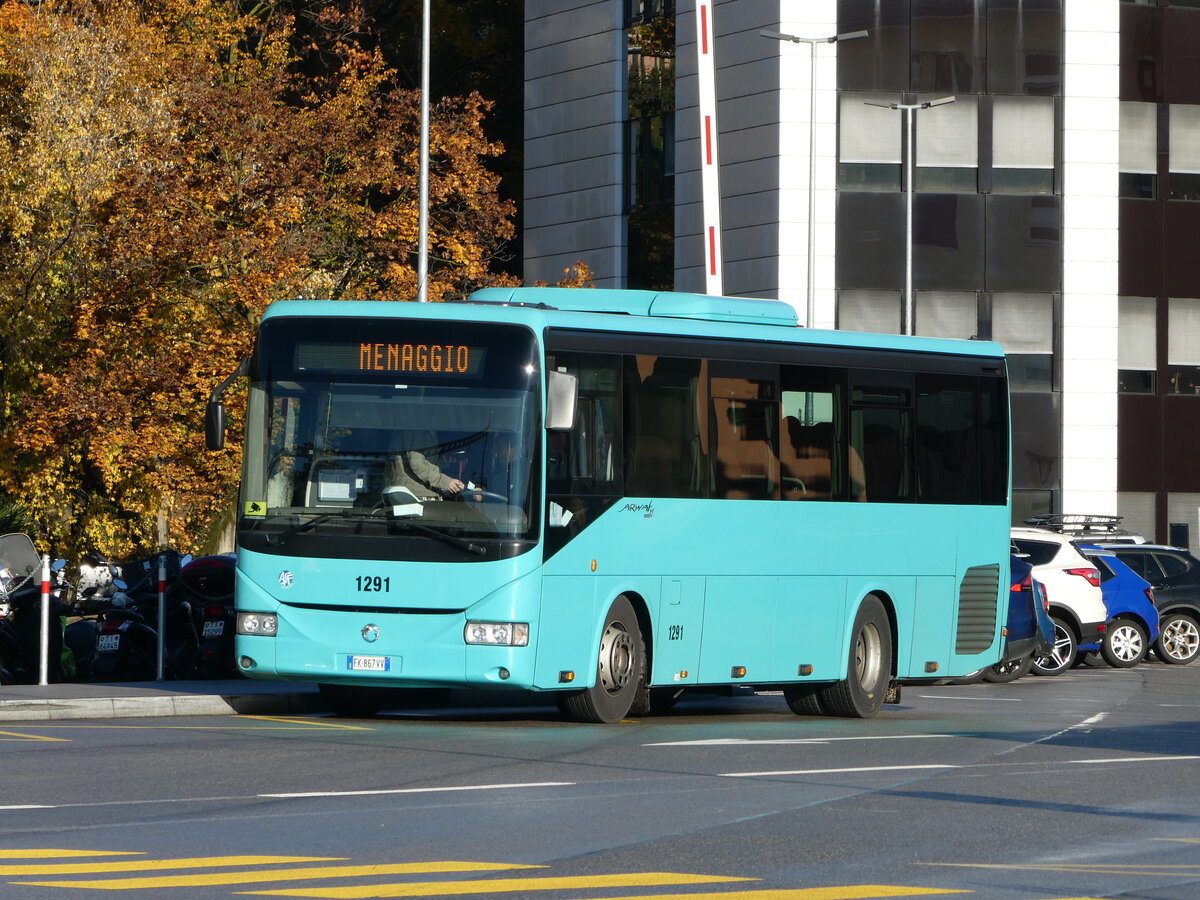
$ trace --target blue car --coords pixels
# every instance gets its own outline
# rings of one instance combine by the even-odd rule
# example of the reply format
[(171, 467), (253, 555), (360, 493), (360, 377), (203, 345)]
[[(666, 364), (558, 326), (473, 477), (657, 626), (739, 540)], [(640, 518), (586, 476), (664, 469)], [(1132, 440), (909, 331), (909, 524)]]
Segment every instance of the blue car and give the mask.
[(1078, 651), (1082, 654), (1098, 652), (1110, 666), (1122, 668), (1135, 666), (1143, 660), (1148, 650), (1159, 634), (1159, 616), (1151, 585), (1121, 561), (1112, 551), (1092, 545), (1080, 543), (1077, 547), (1099, 570), (1104, 600), (1108, 615), (1107, 629), (1100, 644), (1081, 644)]
[(1010, 558), (1010, 587), (1008, 612), (1006, 621), (1004, 654), (1000, 662), (982, 671), (981, 680), (994, 683), (1005, 683), (1013, 681), (1029, 673), (1035, 659), (1048, 653), (1054, 646), (1054, 624), (1049, 613), (1049, 605), (1041, 583), (1032, 578), (1032, 566), (1023, 556), (1014, 554)]

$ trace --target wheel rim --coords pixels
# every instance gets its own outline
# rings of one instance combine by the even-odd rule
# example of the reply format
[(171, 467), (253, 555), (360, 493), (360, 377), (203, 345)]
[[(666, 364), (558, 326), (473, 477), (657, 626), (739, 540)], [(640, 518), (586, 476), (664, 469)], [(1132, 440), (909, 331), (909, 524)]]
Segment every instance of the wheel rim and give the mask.
[(1139, 629), (1128, 625), (1119, 626), (1110, 633), (1110, 650), (1117, 659), (1127, 662), (1138, 659), (1144, 654), (1144, 648), (1142, 635)]
[(993, 667), (993, 671), (999, 675), (1007, 675), (1017, 670), (1017, 669), (1021, 664), (1021, 660), (1016, 660), (997, 664)]
[(1189, 659), (1195, 655), (1200, 647), (1200, 631), (1190, 619), (1184, 618), (1178, 618), (1166, 624), (1161, 633), (1161, 644), (1166, 653), (1174, 659), (1180, 660)]
[(1063, 625), (1055, 624), (1055, 643), (1050, 653), (1039, 661), (1040, 668), (1051, 670), (1065, 669), (1072, 661), (1074, 641)]
[(599, 680), (605, 691), (611, 694), (619, 693), (629, 682), (632, 676), (634, 658), (632, 637), (620, 622), (613, 621), (608, 624), (602, 636), (599, 658)]
[(855, 642), (854, 659), (855, 670), (859, 684), (868, 689), (872, 689), (878, 682), (882, 655), (880, 634), (873, 623), (867, 623), (859, 633)]

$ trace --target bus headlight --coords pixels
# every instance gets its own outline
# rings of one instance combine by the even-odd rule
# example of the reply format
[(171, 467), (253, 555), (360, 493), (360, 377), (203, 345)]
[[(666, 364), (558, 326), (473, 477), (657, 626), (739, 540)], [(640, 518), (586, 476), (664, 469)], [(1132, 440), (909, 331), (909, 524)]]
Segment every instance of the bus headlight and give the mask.
[(276, 614), (253, 612), (237, 612), (236, 628), (237, 634), (273, 637), (277, 634), (277, 618)]
[(528, 623), (493, 622), (481, 621), (468, 621), (464, 629), (464, 639), (467, 644), (502, 646), (528, 646), (529, 628)]

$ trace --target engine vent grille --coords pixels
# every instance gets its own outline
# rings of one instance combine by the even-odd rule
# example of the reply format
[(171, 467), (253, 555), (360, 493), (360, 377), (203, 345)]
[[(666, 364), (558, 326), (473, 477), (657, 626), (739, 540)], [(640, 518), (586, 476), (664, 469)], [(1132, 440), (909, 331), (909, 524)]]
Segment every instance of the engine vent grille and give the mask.
[(992, 644), (995, 636), (1000, 567), (993, 564), (969, 568), (963, 578), (960, 588), (958, 617), (955, 650), (957, 654), (976, 654), (987, 650)]

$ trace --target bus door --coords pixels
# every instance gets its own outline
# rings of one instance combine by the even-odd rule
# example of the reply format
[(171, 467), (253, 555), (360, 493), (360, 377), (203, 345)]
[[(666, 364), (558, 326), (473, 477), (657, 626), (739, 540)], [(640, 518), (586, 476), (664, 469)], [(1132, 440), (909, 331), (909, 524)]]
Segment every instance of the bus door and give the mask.
[(662, 581), (653, 652), (652, 683), (656, 685), (686, 685), (698, 683), (702, 629), (705, 599), (705, 579), (701, 577), (666, 577)]

